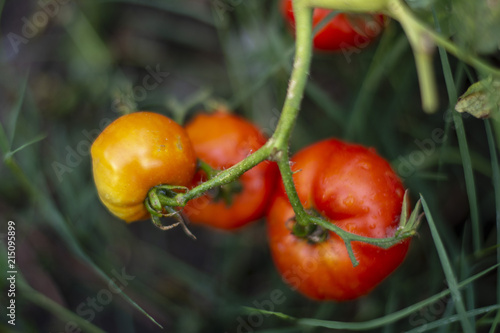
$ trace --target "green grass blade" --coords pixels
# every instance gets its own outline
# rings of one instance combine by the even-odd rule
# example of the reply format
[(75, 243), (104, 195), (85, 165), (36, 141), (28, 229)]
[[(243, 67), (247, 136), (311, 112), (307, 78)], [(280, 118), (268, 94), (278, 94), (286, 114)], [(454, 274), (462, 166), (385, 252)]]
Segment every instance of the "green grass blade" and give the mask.
[[(496, 228), (496, 233), (497, 245), (500, 244), (500, 169), (494, 135), (492, 128), (491, 122), (487, 119), (485, 122), (486, 133), (488, 142), (491, 159), (492, 169), (492, 177), (495, 196)], [(500, 268), (497, 273), (497, 299), (497, 303), (500, 304), (500, 289), (498, 286), (500, 286)], [(492, 326), (492, 331), (493, 333), (500, 320), (500, 311), (496, 317), (493, 325)], [(497, 262), (500, 262), (500, 246), (497, 246)]]
[(489, 333), (493, 333), (497, 332), (497, 327), (500, 326), (500, 311), (498, 311), (496, 317), (494, 319), (491, 327)]
[(244, 306), (243, 309), (247, 312), (251, 313), (256, 312), (264, 314), (270, 314), (282, 319), (289, 320), (296, 320), (296, 318), (285, 314), (283, 313), (265, 310), (251, 307), (248, 307)]
[(452, 297), (455, 303), (455, 306), (461, 322), (464, 332), (474, 332), (473, 328), (467, 316), (465, 307), (451, 264), (437, 229), (431, 213), (425, 200), (421, 195), (422, 206), (424, 210), (425, 214), (441, 263), (449, 288), (450, 288)]
[[(103, 333), (105, 332), (88, 321), (70, 311), (38, 291), (32, 288), (31, 288), (24, 278), (21, 271), (17, 267), (16, 282), (16, 286), (19, 290), (21, 297), (28, 300), (51, 313), (55, 315), (62, 320), (69, 322), (71, 321), (75, 323), (86, 332), (95, 333)], [(0, 260), (3, 267), (7, 267), (7, 247), (3, 240), (0, 240)]]
[(72, 322), (78, 325), (84, 332), (95, 333), (102, 333), (106, 332), (69, 310), (65, 308), (43, 294), (37, 291), (32, 288), (21, 279), (17, 279), (17, 284), (24, 297), (33, 303), (53, 314), (59, 318), (68, 322)]
[[(63, 217), (57, 209), (52, 201), (48, 200), (49, 196), (37, 195), (37, 200), (39, 200), (40, 208), (43, 214), (47, 219), (47, 220), (52, 222), (54, 229), (59, 233), (61, 238), (65, 241), (68, 247), (72, 252), (86, 263), (103, 279), (108, 283), (114, 283), (111, 277), (95, 264), (93, 260), (84, 252), (79, 243), (72, 233)], [(155, 319), (125, 293), (120, 289), (119, 295), (123, 298), (137, 310), (158, 326), (158, 327), (163, 328)], [(43, 191), (39, 192), (43, 194)]]
[(27, 147), (40, 141), (46, 138), (48, 136), (44, 135), (41, 134), (24, 144), (14, 150), (9, 152), (5, 154), (5, 159), (10, 158), (15, 154), (20, 151)]
[(5, 131), (3, 124), (0, 123), (0, 149), (1, 149), (3, 154), (5, 155), (9, 153), (10, 149), (10, 144)]
[(481, 249), (481, 241), (482, 237), (481, 233), (478, 202), (477, 201), (477, 196), (475, 188), (475, 182), (471, 156), (469, 150), (466, 136), (463, 121), (460, 115), (454, 111), (453, 118), (457, 133), (460, 152), (462, 157), (466, 188), (470, 206), (473, 238), (473, 244), (476, 252)]
[(320, 30), (321, 31), (332, 19), (333, 21), (334, 17), (340, 13), (342, 12), (338, 11), (335, 11), (335, 10), (331, 12), (326, 16), (317, 24), (314, 26), (313, 31), (313, 36), (316, 36)]
[(21, 85), (19, 95), (15, 105), (11, 113), (9, 121), (9, 126), (6, 130), (10, 130), (10, 134), (8, 138), (9, 145), (9, 149), (11, 149), (15, 135), (17, 124), (18, 118), (24, 101), (29, 75), (29, 69), (25, 76)]
[[(440, 327), (449, 325), (454, 322), (460, 321), (460, 316), (455, 315), (444, 318), (435, 321), (405, 332), (406, 333), (417, 333), (426, 332)], [(479, 308), (466, 312), (468, 317), (473, 317), (500, 309), (500, 305), (493, 305), (485, 307)]]
[[(307, 318), (297, 319), (296, 323), (302, 325), (316, 327), (321, 327), (334, 329), (355, 330), (369, 330), (385, 326), (408, 316), (432, 304), (446, 296), (450, 295), (452, 293), (451, 289), (447, 289), (426, 299), (416, 303), (406, 308), (382, 317), (363, 322), (344, 322), (323, 320)], [(500, 264), (496, 264), (468, 278), (457, 284), (458, 289), (462, 288), (477, 280), (500, 267)], [(290, 319), (295, 318), (285, 314), (266, 311), (265, 314), (271, 314)], [(263, 311), (258, 309), (252, 309), (255, 311)]]
[[(476, 252), (480, 250), (481, 246), (482, 235), (480, 225), (479, 209), (477, 200), (476, 189), (472, 164), (463, 121), (460, 114), (452, 110), (453, 120), (456, 130), (463, 166), (465, 178), (466, 189), (469, 201), (472, 226), (472, 234), (474, 249)], [(454, 81), (448, 57), (446, 52), (443, 47), (439, 47), (439, 53), (449, 99), (450, 108), (454, 108), (458, 98), (457, 90)], [(439, 25), (437, 27), (438, 31), (440, 31)]]

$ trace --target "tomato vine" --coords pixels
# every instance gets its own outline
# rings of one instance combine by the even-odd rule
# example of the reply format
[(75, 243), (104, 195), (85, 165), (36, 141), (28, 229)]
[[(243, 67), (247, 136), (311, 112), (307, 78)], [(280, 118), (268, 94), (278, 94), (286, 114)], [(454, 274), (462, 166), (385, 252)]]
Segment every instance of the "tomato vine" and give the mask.
[[(434, 112), (438, 105), (432, 62), (432, 54), (436, 45), (442, 46), (449, 52), (483, 72), (500, 76), (500, 70), (494, 68), (482, 60), (461, 50), (454, 44), (419, 20), (402, 0), (374, 0), (370, 1), (358, 0), (293, 0), (296, 29), (296, 43), (294, 63), (282, 112), (275, 132), (265, 145), (231, 168), (218, 172), (202, 184), (184, 192), (177, 193), (163, 202), (172, 207), (184, 207), (189, 200), (196, 198), (213, 188), (233, 182), (245, 172), (265, 160), (271, 160), (277, 162), (287, 195), (295, 213), (297, 224), (303, 226), (316, 225), (334, 232), (342, 238), (345, 243), (354, 266), (358, 263), (352, 251), (351, 242), (360, 241), (386, 248), (390, 247), (415, 234), (420, 220), (420, 202), (418, 202), (411, 216), (407, 216), (408, 193), (403, 201), (402, 214), (398, 231), (393, 237), (382, 239), (367, 238), (350, 233), (319, 217), (309, 215), (301, 204), (294, 184), (290, 165), (289, 146), (290, 137), (298, 114), (306, 83), (312, 56), (312, 10), (316, 7), (352, 12), (380, 12), (400, 22), (408, 38), (413, 49), (421, 90), (423, 109), (428, 112)], [(159, 192), (156, 187), (150, 191)]]

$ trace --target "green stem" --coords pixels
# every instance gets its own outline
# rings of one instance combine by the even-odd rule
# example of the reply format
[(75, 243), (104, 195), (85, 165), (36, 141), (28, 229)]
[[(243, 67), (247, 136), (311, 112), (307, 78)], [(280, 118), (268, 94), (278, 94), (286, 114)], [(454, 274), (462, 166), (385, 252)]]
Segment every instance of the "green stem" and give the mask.
[(306, 6), (308, 0), (293, 0), (293, 7), (296, 24), (296, 49), (294, 62), (286, 97), (280, 119), (273, 137), (276, 141), (275, 145), (279, 150), (283, 151), (287, 150), (292, 130), (298, 114), (303, 96), (307, 79), (312, 56), (312, 9)]
[(379, 12), (384, 10), (387, 6), (388, 0), (307, 0), (307, 4), (311, 7), (316, 7), (336, 10), (350, 12), (359, 12), (363, 13), (368, 12)]
[(422, 97), (423, 109), (428, 112), (432, 112), (436, 110), (438, 105), (437, 92), (432, 64), (432, 55), (434, 50), (433, 43), (444, 48), (453, 55), (484, 73), (500, 76), (500, 69), (496, 68), (479, 58), (463, 50), (443, 36), (419, 20), (402, 0), (389, 0), (386, 9), (388, 15), (400, 22), (413, 48), (419, 78)]
[(416, 33), (424, 34), (431, 38), (437, 45), (443, 47), (450, 53), (480, 71), (498, 76), (500, 75), (500, 69), (493, 66), (483, 60), (472, 54), (459, 48), (458, 46), (419, 20), (402, 0), (390, 0), (388, 5), (389, 15), (400, 22), (401, 24), (406, 26), (405, 31), (406, 33), (406, 29), (412, 30)]
[(295, 188), (289, 163), (288, 148), (292, 130), (298, 114), (306, 83), (312, 56), (312, 10), (306, 6), (306, 0), (294, 0), (294, 10), (297, 26), (296, 49), (294, 64), (288, 88), (287, 97), (285, 101), (279, 122), (273, 136), (265, 145), (242, 161), (228, 169), (220, 172), (212, 178), (187, 192), (183, 194), (179, 194), (176, 198), (179, 206), (184, 206), (189, 200), (201, 196), (207, 191), (215, 187), (230, 183), (240, 177), (243, 173), (266, 159), (271, 158), (278, 160), (283, 177), (287, 184), (286, 189), (293, 207), (299, 217), (307, 215), (299, 199)]
[(270, 141), (275, 141), (275, 149), (278, 153), (277, 159), (282, 178), (287, 195), (295, 213), (297, 222), (302, 225), (308, 225), (307, 214), (299, 199), (293, 180), (293, 173), (290, 166), (288, 148), (292, 130), (298, 114), (306, 85), (307, 77), (312, 57), (312, 9), (306, 6), (306, 0), (294, 0), (293, 5), (294, 13), (296, 21), (296, 49), (294, 62), (286, 98), (278, 125), (274, 134)]
[(300, 200), (293, 181), (293, 173), (290, 167), (289, 158), (287, 150), (285, 150), (281, 160), (277, 163), (281, 174), (284, 187), (289, 199), (291, 205), (294, 211), (295, 215), (295, 219), (300, 225), (305, 226), (309, 224), (308, 215), (303, 206)]
[(213, 188), (227, 184), (228, 184), (238, 179), (242, 174), (268, 158), (271, 154), (273, 147), (270, 139), (268, 142), (258, 150), (243, 160), (231, 167), (218, 173), (212, 178), (197, 186), (185, 193), (181, 193), (176, 196), (176, 199), (178, 206), (182, 207), (186, 205), (188, 201), (201, 196), (207, 191)]

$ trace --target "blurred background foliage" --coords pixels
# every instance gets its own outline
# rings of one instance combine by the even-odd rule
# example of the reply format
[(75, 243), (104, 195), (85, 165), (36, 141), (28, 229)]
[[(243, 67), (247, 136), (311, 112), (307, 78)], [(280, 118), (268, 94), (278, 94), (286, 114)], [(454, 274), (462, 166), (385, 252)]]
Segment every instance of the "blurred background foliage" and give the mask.
[[(285, 285), (272, 265), (267, 246), (265, 221), (259, 221), (233, 234), (192, 225), (198, 241), (192, 241), (179, 229), (163, 233), (147, 222), (126, 225), (109, 214), (99, 201), (92, 179), (89, 152), (91, 142), (104, 127), (126, 109), (150, 110), (166, 114), (179, 121), (221, 100), (234, 111), (256, 122), (268, 136), (274, 131), (285, 96), (295, 43), (279, 12), (278, 1), (254, 0), (115, 0), (97, 1), (61, 0), (27, 1), (1, 0), (0, 97), (1, 145), (4, 161), (0, 166), (0, 219), (3, 244), (8, 220), (16, 221), (18, 278), (16, 332), (159, 332), (159, 324), (170, 332), (323, 332), (329, 329), (304, 325), (261, 313), (249, 313), (244, 307), (264, 308), (296, 317), (348, 322), (372, 320), (411, 306), (448, 288), (449, 281), (427, 224), (423, 224), (403, 265), (370, 295), (345, 303), (309, 301)], [(333, 136), (375, 147), (379, 153), (391, 161), (415, 199), (422, 193), (428, 204), (458, 282), (498, 263), (500, 186), (498, 176), (498, 159), (490, 157), (500, 146), (499, 119), (480, 120), (453, 112), (457, 97), (482, 75), (455, 58), (436, 53), (435, 66), (441, 105), (437, 114), (422, 113), (416, 72), (410, 47), (398, 23), (391, 21), (375, 43), (353, 52), (315, 54), (308, 83), (291, 144), (293, 152), (315, 141)], [(470, 53), (480, 55), (496, 67), (500, 66), (500, 8), (498, 1), (440, 0), (407, 0), (418, 15)], [(396, 332), (421, 329), (424, 324), (435, 324), (439, 332), (461, 332), (452, 298), (445, 296), (430, 305), (417, 309), (400, 320), (385, 319), (380, 326), (368, 325), (373, 331)], [(498, 275), (494, 271), (463, 287), (463, 301), (468, 312), (498, 303)], [(498, 309), (467, 318), (479, 331), (492, 332), (499, 321)], [(109, 293), (109, 280), (125, 272), (127, 277), (122, 294)], [(6, 253), (2, 244), (1, 302), (6, 305)], [(284, 292), (279, 304), (268, 305), (273, 290)], [(2, 317), (0, 332), (13, 329)], [(433, 133), (443, 133), (447, 140), (436, 140)]]

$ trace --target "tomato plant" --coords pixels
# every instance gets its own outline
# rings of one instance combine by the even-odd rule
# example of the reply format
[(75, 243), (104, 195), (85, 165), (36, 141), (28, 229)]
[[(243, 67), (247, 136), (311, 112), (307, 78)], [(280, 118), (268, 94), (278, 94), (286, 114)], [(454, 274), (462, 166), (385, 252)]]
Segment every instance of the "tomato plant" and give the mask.
[[(310, 146), (297, 153), (292, 159), (294, 174), (293, 178), (300, 199), (305, 208), (313, 214), (318, 214), (346, 231), (362, 236), (374, 238), (384, 238), (393, 236), (398, 226), (404, 194), (403, 185), (388, 163), (371, 149), (339, 141), (335, 139), (329, 139)], [(268, 215), (268, 230), (271, 250), (274, 261), (283, 278), (302, 293), (314, 299), (348, 300), (356, 298), (369, 292), (395, 269), (404, 260), (409, 244), (408, 239), (385, 250), (376, 246), (361, 242), (352, 242), (352, 249), (360, 264), (354, 267), (349, 257), (344, 241), (335, 233), (317, 228), (303, 238), (297, 236), (297, 223), (293, 224), (294, 212), (281, 185), (272, 201)]]
[[(277, 169), (275, 165), (268, 161), (264, 161), (243, 174), (235, 184), (224, 185), (215, 196), (210, 197), (208, 194), (189, 202), (184, 211), (193, 223), (201, 223), (222, 229), (232, 229), (240, 227), (263, 216), (275, 183)], [(199, 114), (185, 127), (198, 157), (214, 169), (223, 170), (229, 168), (260, 148), (267, 140), (255, 125), (240, 117), (226, 112), (219, 111), (212, 114)], [(195, 178), (193, 186), (205, 179), (204, 174), (200, 171)]]
[[(313, 45), (316, 50), (329, 51), (345, 50), (364, 47), (373, 39), (378, 36), (384, 25), (384, 15), (358, 14), (349, 14), (339, 13), (327, 22), (315, 35), (313, 41)], [(292, 7), (292, 0), (283, 0), (281, 4), (282, 13), (290, 26), (295, 29), (295, 19)], [(320, 8), (315, 8), (313, 12), (313, 27), (315, 27), (334, 11)]]
[(128, 222), (145, 219), (150, 215), (143, 204), (148, 192), (153, 186), (163, 184), (185, 186), (191, 182), (196, 169), (196, 157), (188, 136), (182, 127), (169, 118), (162, 115), (150, 112), (137, 112), (120, 117), (113, 122), (100, 134), (92, 145), (91, 151), (94, 179), (100, 199), (109, 210), (118, 217)]

